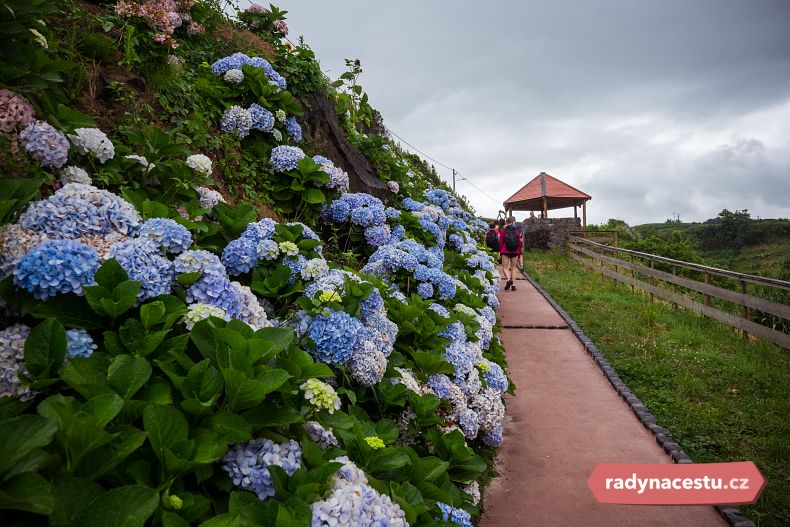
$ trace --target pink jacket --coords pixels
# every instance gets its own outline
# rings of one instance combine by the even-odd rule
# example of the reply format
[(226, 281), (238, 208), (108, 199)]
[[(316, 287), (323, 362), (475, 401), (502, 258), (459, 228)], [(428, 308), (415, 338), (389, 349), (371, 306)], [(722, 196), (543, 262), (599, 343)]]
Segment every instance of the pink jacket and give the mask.
[(521, 255), (523, 243), (522, 239), (521, 232), (514, 224), (514, 228), (518, 230), (519, 234), (518, 239), (518, 247), (515, 251), (511, 251), (506, 248), (505, 243), (505, 233), (508, 227), (507, 226), (499, 232), (500, 254), (509, 255)]

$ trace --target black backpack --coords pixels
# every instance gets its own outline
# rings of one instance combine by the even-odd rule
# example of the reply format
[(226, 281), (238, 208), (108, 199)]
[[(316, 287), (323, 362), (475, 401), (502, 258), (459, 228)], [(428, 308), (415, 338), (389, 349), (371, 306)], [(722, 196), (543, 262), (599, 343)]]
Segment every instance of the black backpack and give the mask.
[(515, 225), (508, 225), (505, 229), (504, 243), (505, 247), (508, 251), (517, 251), (519, 244), (519, 231)]
[(499, 251), (499, 240), (498, 235), (495, 229), (490, 229), (486, 234), (485, 242), (488, 247), (494, 251)]

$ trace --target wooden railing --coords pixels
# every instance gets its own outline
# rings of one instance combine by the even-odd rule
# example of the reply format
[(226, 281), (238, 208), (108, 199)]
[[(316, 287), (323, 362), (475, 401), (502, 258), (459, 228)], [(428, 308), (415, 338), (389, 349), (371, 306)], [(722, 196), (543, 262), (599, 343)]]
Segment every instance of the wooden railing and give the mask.
[(586, 230), (582, 231), (576, 231), (568, 233), (572, 237), (577, 237), (606, 245), (617, 246), (618, 244), (618, 232), (614, 230)]
[[(637, 287), (647, 292), (652, 300), (658, 297), (729, 325), (743, 331), (744, 335), (751, 334), (790, 349), (790, 335), (750, 320), (751, 309), (755, 309), (785, 320), (790, 320), (790, 305), (748, 294), (748, 285), (757, 285), (780, 291), (790, 291), (790, 282), (776, 279), (745, 274), (614, 247), (571, 235), (568, 245), (572, 259), (611, 278), (630, 285), (632, 290)], [(741, 316), (713, 307), (712, 298), (719, 299), (740, 306)], [(737, 290), (723, 286), (735, 283)], [(678, 276), (679, 270), (688, 277)], [(702, 301), (692, 298), (695, 293)], [(671, 271), (660, 270), (657, 266)], [(694, 276), (703, 278), (698, 280)]]

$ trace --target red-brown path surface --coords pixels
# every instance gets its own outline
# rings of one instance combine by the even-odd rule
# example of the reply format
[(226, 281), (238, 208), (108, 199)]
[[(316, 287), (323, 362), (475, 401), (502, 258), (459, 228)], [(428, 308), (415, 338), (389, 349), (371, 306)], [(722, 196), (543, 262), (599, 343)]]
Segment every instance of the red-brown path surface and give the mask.
[[(508, 398), (503, 447), (497, 460), (498, 477), (487, 487), (484, 500), (485, 512), (480, 523), (480, 527), (573, 526), (596, 527), (637, 526), (725, 527), (726, 523), (711, 506), (688, 507), (617, 505), (597, 503), (585, 482), (598, 462), (631, 463), (668, 463), (672, 462), (611, 386), (570, 329), (504, 329), (502, 334), (511, 377), (517, 386), (516, 396)], [(517, 280), (518, 291), (500, 291), (501, 306), (498, 312), (504, 326), (515, 325), (565, 326), (563, 319), (528, 281)]]

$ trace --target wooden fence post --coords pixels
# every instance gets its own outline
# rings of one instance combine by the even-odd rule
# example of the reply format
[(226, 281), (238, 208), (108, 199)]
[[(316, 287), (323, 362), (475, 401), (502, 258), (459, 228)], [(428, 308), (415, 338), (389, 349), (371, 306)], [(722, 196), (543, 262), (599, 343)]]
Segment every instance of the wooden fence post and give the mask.
[[(673, 276), (677, 276), (677, 272), (676, 265), (673, 265), (672, 268), (672, 272)], [(676, 310), (679, 307), (677, 303), (673, 302), (673, 306)]]
[[(704, 301), (705, 305), (709, 307), (712, 305), (711, 301), (711, 297), (709, 294), (705, 294), (704, 297)], [(711, 282), (711, 277), (709, 272), (705, 272), (705, 284), (710, 286)]]
[[(649, 293), (651, 303), (654, 302), (654, 296), (653, 291)], [(650, 268), (653, 269), (654, 267), (654, 262), (651, 258), (650, 263)], [(651, 276), (651, 284), (655, 286), (655, 278)]]
[[(743, 318), (749, 321), (750, 317), (750, 311), (749, 306), (743, 305)], [(747, 294), (747, 283), (745, 280), (741, 280), (741, 291), (743, 294)], [(742, 332), (743, 337), (748, 338), (748, 332), (744, 329)]]

